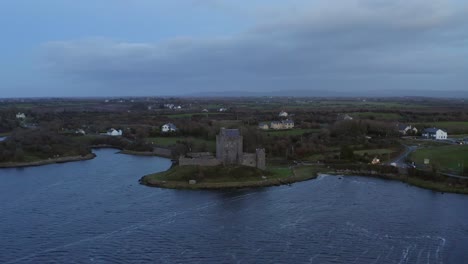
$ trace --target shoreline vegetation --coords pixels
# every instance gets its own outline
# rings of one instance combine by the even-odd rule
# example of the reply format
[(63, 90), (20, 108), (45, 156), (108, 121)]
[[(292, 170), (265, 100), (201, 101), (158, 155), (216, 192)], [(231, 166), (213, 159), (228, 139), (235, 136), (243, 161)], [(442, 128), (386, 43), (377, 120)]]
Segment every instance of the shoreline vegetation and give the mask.
[(94, 158), (97, 156), (93, 153), (92, 153), (82, 156), (69, 156), (56, 158), (52, 158), (41, 160), (26, 162), (8, 162), (0, 163), (0, 168), (14, 168), (29, 167), (46, 165), (58, 163), (63, 163), (76, 161), (80, 161), (89, 160)]
[(400, 182), (408, 184), (408, 185), (425, 189), (443, 193), (468, 194), (468, 187), (463, 187), (446, 180), (438, 181), (430, 180), (407, 175), (405, 174), (384, 174), (366, 171), (359, 171), (339, 170), (336, 171), (331, 171), (325, 174), (337, 176), (350, 176), (367, 177), (378, 178), (386, 180), (400, 181)]
[[(56, 158), (39, 159), (31, 161), (0, 162), (0, 168), (15, 168), (30, 167), (46, 165), (58, 163), (65, 163), (69, 162), (89, 160), (94, 158), (97, 156), (93, 153), (89, 153), (85, 155), (80, 155), (64, 156)], [(89, 146), (92, 149), (103, 149), (101, 148), (119, 149), (118, 153), (127, 155), (142, 156), (154, 156), (159, 157), (166, 158), (170, 159), (171, 157), (162, 153), (145, 151), (136, 151), (126, 150), (116, 146), (103, 144)]]

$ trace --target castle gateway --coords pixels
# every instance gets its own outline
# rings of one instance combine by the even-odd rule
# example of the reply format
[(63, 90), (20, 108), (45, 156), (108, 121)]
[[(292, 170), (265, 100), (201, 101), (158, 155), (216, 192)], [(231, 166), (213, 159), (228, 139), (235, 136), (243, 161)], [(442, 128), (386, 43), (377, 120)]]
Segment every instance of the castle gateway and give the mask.
[(179, 162), (179, 166), (190, 165), (210, 166), (223, 165), (241, 165), (253, 167), (256, 167), (263, 170), (266, 168), (265, 153), (265, 149), (261, 148), (257, 149), (255, 153), (243, 153), (243, 138), (240, 133), (239, 129), (228, 129), (222, 128), (219, 134), (216, 138), (216, 157), (205, 155), (201, 156), (194, 155), (194, 153), (188, 153), (186, 157), (180, 157)]

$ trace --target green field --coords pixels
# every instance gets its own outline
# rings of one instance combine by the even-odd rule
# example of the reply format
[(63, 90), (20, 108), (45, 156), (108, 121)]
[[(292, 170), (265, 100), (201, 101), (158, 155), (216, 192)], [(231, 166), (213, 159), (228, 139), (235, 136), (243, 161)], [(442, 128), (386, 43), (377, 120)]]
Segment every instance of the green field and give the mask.
[(425, 159), (429, 159), (430, 164), (434, 164), (444, 170), (460, 171), (462, 166), (468, 166), (468, 146), (458, 145), (448, 145), (450, 146), (430, 147), (419, 149), (411, 154), (410, 158), (417, 164), (423, 164)]
[(468, 122), (464, 122), (462, 121), (458, 122), (450, 121), (445, 121), (443, 122), (435, 122), (419, 123), (415, 125), (419, 128), (426, 127), (436, 127), (448, 131), (449, 137), (451, 137), (450, 133), (457, 134), (467, 134), (468, 132)]

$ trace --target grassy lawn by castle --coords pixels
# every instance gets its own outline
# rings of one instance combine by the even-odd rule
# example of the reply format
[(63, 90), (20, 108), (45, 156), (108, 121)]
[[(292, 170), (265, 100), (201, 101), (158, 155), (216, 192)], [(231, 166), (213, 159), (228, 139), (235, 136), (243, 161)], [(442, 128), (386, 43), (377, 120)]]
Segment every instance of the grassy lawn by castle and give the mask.
[(462, 145), (444, 145), (446, 146), (430, 147), (419, 149), (411, 154), (410, 157), (416, 164), (424, 164), (424, 159), (429, 159), (430, 164), (436, 164), (439, 168), (443, 170), (447, 170), (460, 171), (463, 163), (464, 166), (468, 166), (468, 146)]

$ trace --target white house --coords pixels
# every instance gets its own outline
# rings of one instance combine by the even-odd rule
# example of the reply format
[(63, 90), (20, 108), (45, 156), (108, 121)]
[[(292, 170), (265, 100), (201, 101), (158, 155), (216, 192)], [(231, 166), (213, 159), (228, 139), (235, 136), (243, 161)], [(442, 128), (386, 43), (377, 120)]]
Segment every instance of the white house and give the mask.
[(16, 114), (16, 118), (19, 119), (25, 119), (26, 117), (24, 113), (19, 112)]
[(166, 123), (168, 124), (164, 124), (161, 129), (162, 132), (165, 133), (169, 132), (173, 132), (177, 131), (177, 127), (174, 124), (170, 123)]
[(278, 116), (281, 117), (288, 117), (288, 113), (284, 111), (281, 111)]
[(348, 114), (338, 114), (337, 119), (339, 121), (344, 121), (342, 120), (346, 121), (353, 120), (353, 117)]
[(270, 124), (270, 128), (275, 130), (282, 129), (290, 129), (294, 128), (294, 121), (290, 120), (284, 120), (280, 121), (272, 121)]
[(220, 107), (219, 112), (226, 112), (227, 110), (227, 108), (221, 108)]
[(398, 130), (400, 134), (405, 135), (409, 133), (417, 134), (416, 133), (418, 132), (417, 128), (410, 125), (404, 124), (398, 124)]
[(441, 129), (435, 128), (427, 128), (423, 130), (422, 135), (424, 137), (429, 139), (433, 139), (440, 140), (447, 139), (447, 132)]
[(260, 122), (262, 123), (259, 123), (258, 128), (264, 130), (268, 130), (269, 128), (269, 127), (268, 123), (264, 122)]
[(111, 128), (111, 129), (107, 131), (106, 135), (111, 136), (122, 136), (123, 133), (122, 130), (117, 130), (113, 128)]
[(76, 131), (75, 129), (75, 134), (87, 135), (86, 134), (86, 132), (82, 129), (77, 129)]

